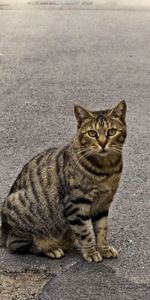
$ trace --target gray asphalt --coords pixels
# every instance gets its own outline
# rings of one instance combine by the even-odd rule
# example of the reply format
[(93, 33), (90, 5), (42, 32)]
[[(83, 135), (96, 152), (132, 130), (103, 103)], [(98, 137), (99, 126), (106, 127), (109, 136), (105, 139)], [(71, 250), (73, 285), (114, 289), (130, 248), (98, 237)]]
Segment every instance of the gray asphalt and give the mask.
[[(4, 249), (0, 249), (0, 270), (1, 274), (37, 272), (47, 272), (48, 276), (46, 284), (39, 293), (38, 299), (42, 300), (46, 299), (67, 300), (74, 299), (131, 300), (150, 299), (150, 236), (149, 232), (150, 224), (150, 174), (149, 169), (150, 157), (149, 153), (150, 145), (149, 133), (150, 115), (150, 11), (80, 10), (61, 10), (39, 9), (32, 8), (16, 10), (0, 10), (0, 157), (1, 161), (0, 184), (0, 198), (2, 203), (10, 187), (21, 168), (32, 156), (46, 148), (56, 145), (63, 145), (69, 141), (76, 129), (76, 124), (73, 112), (73, 103), (79, 103), (88, 108), (94, 109), (109, 108), (122, 99), (126, 99), (128, 106), (127, 120), (128, 128), (128, 136), (124, 151), (124, 170), (121, 183), (110, 212), (110, 230), (109, 237), (110, 241), (119, 251), (119, 259), (105, 260), (100, 264), (89, 264), (83, 261), (79, 253), (75, 252), (66, 254), (65, 258), (54, 262), (46, 257), (11, 255)], [(17, 299), (35, 299), (26, 294), (26, 298), (14, 298)]]

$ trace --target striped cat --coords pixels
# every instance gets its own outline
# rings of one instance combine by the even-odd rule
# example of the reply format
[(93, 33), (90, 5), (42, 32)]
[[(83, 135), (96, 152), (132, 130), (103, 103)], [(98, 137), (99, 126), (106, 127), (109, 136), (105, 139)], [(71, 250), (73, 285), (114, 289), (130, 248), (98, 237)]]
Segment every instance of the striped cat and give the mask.
[(126, 125), (125, 121), (126, 109), (126, 105), (125, 101), (121, 101), (117, 106), (112, 109), (97, 111), (89, 111), (78, 105), (74, 109), (77, 122), (77, 131), (71, 142), (62, 149), (54, 148), (44, 151), (35, 157), (25, 165), (21, 172), (12, 186), (8, 196), (3, 204), (1, 213), (2, 221), (1, 233), (3, 245), (8, 248), (11, 252), (28, 252), (37, 254), (42, 253), (52, 258), (59, 258), (63, 256), (65, 251), (74, 246), (77, 241), (84, 259), (89, 262), (100, 262), (103, 258), (117, 257), (118, 254), (116, 249), (108, 244), (107, 238), (108, 220), (109, 209), (119, 184), (122, 171), (122, 149), (126, 136)]

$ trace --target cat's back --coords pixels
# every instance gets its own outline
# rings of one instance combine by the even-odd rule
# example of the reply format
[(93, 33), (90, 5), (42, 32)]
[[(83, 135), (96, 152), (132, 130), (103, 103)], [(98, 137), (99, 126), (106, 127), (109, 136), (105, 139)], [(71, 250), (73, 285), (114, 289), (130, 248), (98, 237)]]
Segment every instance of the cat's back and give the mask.
[(50, 232), (55, 236), (58, 234), (57, 225), (58, 222), (63, 229), (65, 225), (63, 217), (63, 205), (60, 201), (60, 184), (58, 168), (62, 161), (64, 153), (64, 148), (53, 148), (44, 151), (34, 157), (25, 165), (12, 186), (8, 195), (3, 204), (1, 213), (2, 219), (2, 226), (4, 234), (2, 235), (6, 235), (8, 227), (18, 231), (25, 232), (31, 235), (40, 234), (48, 236)]
[(37, 177), (41, 176), (43, 180), (46, 179), (48, 180), (50, 175), (49, 172), (52, 165), (54, 163), (53, 160), (56, 156), (59, 151), (58, 148), (51, 148), (46, 150), (45, 150), (35, 156), (25, 164), (21, 171), (18, 175), (9, 192), (9, 195), (19, 190), (26, 189), (28, 188), (32, 181), (35, 182), (37, 181)]

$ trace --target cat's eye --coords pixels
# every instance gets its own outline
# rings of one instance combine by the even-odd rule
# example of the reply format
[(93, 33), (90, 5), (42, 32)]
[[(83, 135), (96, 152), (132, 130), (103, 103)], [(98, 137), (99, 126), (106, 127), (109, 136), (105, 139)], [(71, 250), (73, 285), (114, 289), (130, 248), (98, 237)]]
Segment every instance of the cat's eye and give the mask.
[(111, 128), (112, 129), (109, 129), (107, 134), (109, 135), (107, 136), (114, 136), (116, 134), (117, 130), (115, 128)]
[(89, 130), (88, 133), (89, 136), (92, 137), (97, 137), (97, 132), (94, 130)]

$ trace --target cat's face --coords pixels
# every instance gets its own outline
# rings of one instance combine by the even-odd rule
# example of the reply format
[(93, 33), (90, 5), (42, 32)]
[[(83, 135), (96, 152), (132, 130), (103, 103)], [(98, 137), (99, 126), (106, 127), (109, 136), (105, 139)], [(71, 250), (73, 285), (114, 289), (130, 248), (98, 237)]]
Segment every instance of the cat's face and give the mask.
[(112, 109), (100, 111), (89, 111), (82, 107), (77, 105), (75, 107), (75, 115), (77, 120), (78, 126), (77, 134), (79, 143), (81, 147), (81, 151), (86, 152), (87, 156), (95, 153), (99, 153), (101, 155), (106, 155), (111, 152), (120, 153), (124, 142), (126, 137), (126, 125), (125, 121), (126, 109), (126, 104), (123, 99), (117, 106)]

